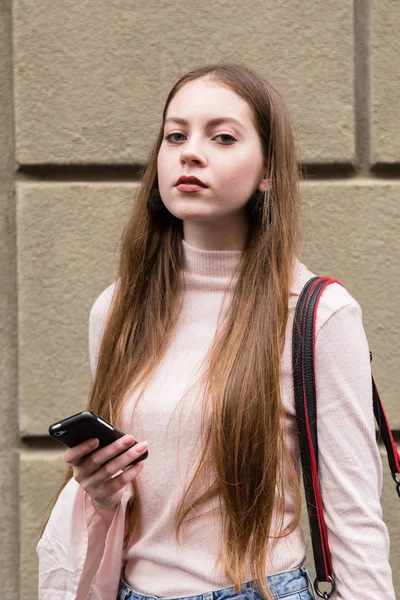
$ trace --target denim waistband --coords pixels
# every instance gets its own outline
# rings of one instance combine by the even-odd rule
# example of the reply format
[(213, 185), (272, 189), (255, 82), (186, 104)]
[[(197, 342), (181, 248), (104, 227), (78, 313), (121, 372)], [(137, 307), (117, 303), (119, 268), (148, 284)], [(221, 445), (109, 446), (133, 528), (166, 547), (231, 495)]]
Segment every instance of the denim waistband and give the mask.
[[(285, 598), (291, 595), (309, 591), (309, 598), (315, 599), (311, 577), (308, 570), (303, 564), (298, 567), (284, 572), (274, 574), (266, 577), (267, 582), (274, 599)], [(238, 595), (233, 586), (223, 588), (203, 593), (198, 595), (174, 597), (162, 597), (162, 600), (228, 600)], [(125, 581), (123, 572), (122, 571), (117, 600), (159, 600), (160, 597), (138, 593)], [(257, 591), (255, 585), (255, 581), (248, 581), (242, 585), (243, 600), (258, 600), (262, 598)], [(307, 598), (306, 594), (303, 598)]]

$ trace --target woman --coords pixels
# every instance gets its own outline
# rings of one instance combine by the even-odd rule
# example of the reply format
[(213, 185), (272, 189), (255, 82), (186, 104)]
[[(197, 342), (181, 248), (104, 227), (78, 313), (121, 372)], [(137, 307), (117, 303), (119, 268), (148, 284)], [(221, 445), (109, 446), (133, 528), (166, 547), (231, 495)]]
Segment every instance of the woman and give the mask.
[[(69, 469), (38, 545), (40, 598), (146, 600), (151, 597), (223, 600), (243, 592), (246, 597), (310, 599), (313, 593), (304, 563), (306, 551), (300, 524), (300, 467), (295, 416), (291, 361), (291, 332), (297, 299), (305, 283), (314, 275), (296, 257), (301, 239), (298, 165), (290, 123), (281, 97), (272, 86), (247, 67), (234, 64), (219, 64), (196, 69), (181, 78), (168, 95), (157, 140), (153, 148), (123, 237), (117, 281), (102, 292), (93, 305), (89, 320), (89, 344), (93, 381), (88, 408), (127, 433), (126, 437), (86, 457), (93, 448), (90, 441), (64, 452)], [(320, 473), (338, 600), (395, 599), (388, 558), (389, 540), (381, 509), (382, 465), (375, 440), (369, 354), (360, 305), (341, 285), (332, 283), (322, 295), (317, 314), (316, 355)], [(141, 449), (137, 446), (102, 466), (105, 461), (132, 445), (135, 439), (147, 441)], [(149, 457), (132, 468), (122, 470), (148, 447)]]

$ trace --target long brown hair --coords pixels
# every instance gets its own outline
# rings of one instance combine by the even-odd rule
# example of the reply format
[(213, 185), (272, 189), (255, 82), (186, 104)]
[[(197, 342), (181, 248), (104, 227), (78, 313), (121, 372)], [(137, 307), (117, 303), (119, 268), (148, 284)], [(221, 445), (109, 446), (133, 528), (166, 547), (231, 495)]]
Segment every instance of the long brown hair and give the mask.
[[(273, 599), (266, 583), (266, 560), (280, 538), (292, 532), (299, 523), (301, 506), (300, 485), (285, 439), (284, 412), (281, 400), (281, 361), (285, 342), (290, 286), (295, 258), (301, 241), (301, 229), (299, 183), (300, 177), (293, 132), (287, 110), (279, 93), (266, 81), (248, 67), (235, 63), (218, 63), (192, 70), (178, 80), (168, 95), (157, 140), (151, 151), (131, 213), (122, 235), (117, 283), (99, 351), (98, 361), (89, 396), (88, 409), (118, 426), (122, 407), (131, 393), (148, 380), (165, 351), (179, 312), (178, 298), (179, 276), (183, 263), (182, 245), (183, 229), (181, 220), (172, 215), (161, 225), (154, 221), (147, 208), (147, 201), (152, 190), (157, 186), (157, 156), (162, 143), (164, 122), (170, 101), (186, 83), (203, 78), (228, 86), (248, 103), (253, 112), (260, 139), (271, 188), (264, 196), (262, 227), (249, 226), (249, 232), (237, 272), (237, 281), (223, 327), (219, 328), (208, 354), (202, 415), (203, 449), (199, 466), (178, 507), (175, 529), (176, 540), (189, 511), (214, 494), (218, 493), (224, 508), (221, 514), (223, 532), (221, 552), (226, 577), (232, 581), (238, 594), (244, 579), (244, 562), (248, 559), (258, 590), (269, 600)], [(188, 494), (203, 465), (211, 456), (217, 476), (211, 487), (194, 501), (188, 501)], [(132, 484), (134, 495), (127, 508), (124, 548), (133, 540), (140, 512), (139, 484), (134, 480)], [(285, 495), (289, 488), (295, 499), (295, 514), (291, 526), (282, 531)], [(70, 468), (42, 528), (43, 532), (55, 502), (72, 475)], [(279, 535), (272, 535), (273, 510), (278, 514)]]

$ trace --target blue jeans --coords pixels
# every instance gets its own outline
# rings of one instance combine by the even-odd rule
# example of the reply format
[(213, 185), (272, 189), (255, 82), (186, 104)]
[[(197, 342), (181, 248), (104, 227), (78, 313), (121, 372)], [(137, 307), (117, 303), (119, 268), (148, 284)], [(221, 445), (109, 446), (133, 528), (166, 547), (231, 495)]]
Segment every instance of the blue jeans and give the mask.
[[(316, 600), (314, 593), (307, 590), (313, 590), (312, 581), (308, 569), (301, 565), (300, 567), (287, 571), (269, 576), (266, 579), (270, 590), (275, 600), (281, 599), (288, 600)], [(231, 598), (236, 598), (242, 600), (263, 600), (263, 598), (257, 591), (253, 582), (246, 582), (242, 587), (242, 593), (239, 597), (233, 586), (209, 592), (194, 596), (183, 597), (179, 597), (179, 600), (228, 600)], [(117, 600), (158, 600), (159, 597), (143, 595), (137, 592), (126, 582), (122, 573), (118, 593)], [(176, 598), (167, 600), (178, 600)]]

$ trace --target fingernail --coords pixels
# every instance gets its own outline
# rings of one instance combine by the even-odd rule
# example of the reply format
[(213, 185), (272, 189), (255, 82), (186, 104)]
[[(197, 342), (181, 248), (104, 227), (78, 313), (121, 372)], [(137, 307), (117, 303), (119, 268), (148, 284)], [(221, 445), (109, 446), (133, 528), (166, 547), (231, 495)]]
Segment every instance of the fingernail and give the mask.
[(140, 452), (146, 449), (148, 445), (148, 442), (146, 441), (144, 441), (140, 443), (136, 445), (135, 444), (135, 448), (137, 452)]
[(93, 448), (96, 447), (99, 441), (98, 438), (96, 438), (92, 440), (88, 443), (89, 448)]
[(133, 436), (131, 435), (127, 435), (123, 440), (123, 444), (126, 446), (131, 446), (133, 444), (134, 440)]

